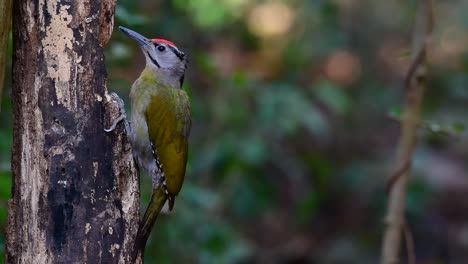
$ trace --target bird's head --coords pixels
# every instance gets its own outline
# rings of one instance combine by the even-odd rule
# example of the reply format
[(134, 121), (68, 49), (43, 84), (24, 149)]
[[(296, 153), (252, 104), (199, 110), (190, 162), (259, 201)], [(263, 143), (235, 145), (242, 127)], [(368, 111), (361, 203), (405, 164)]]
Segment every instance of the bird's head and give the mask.
[(179, 83), (181, 88), (183, 82), (184, 76), (188, 61), (188, 56), (177, 48), (173, 42), (163, 39), (149, 39), (134, 31), (124, 27), (120, 26), (119, 29), (130, 37), (138, 42), (146, 58), (146, 67), (153, 71), (161, 78), (170, 84)]

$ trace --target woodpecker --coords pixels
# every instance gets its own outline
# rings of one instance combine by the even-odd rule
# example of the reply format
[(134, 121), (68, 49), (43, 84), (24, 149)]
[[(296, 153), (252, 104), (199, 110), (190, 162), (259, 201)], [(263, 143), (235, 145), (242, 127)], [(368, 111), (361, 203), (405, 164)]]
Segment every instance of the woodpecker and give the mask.
[[(133, 84), (130, 92), (131, 104), (131, 121), (130, 126), (126, 125), (135, 157), (139, 165), (152, 179), (152, 195), (151, 200), (139, 225), (135, 245), (134, 260), (138, 250), (143, 251), (151, 230), (158, 215), (167, 201), (171, 211), (173, 209), (175, 198), (181, 189), (185, 175), (188, 152), (188, 139), (191, 128), (191, 108), (189, 98), (183, 88), (184, 76), (188, 61), (188, 57), (175, 46), (173, 42), (163, 39), (149, 39), (130, 29), (120, 26), (119, 29), (138, 43), (146, 59), (146, 65), (139, 77)], [(118, 122), (124, 119), (125, 114), (121, 115), (107, 131), (112, 131)]]

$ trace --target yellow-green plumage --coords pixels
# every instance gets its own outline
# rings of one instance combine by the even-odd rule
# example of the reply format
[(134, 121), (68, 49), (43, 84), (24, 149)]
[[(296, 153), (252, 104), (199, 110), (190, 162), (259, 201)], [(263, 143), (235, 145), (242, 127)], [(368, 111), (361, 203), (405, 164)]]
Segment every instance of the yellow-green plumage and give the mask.
[[(145, 69), (138, 80), (134, 84), (130, 95), (132, 100), (132, 110), (133, 144), (139, 163), (153, 177), (153, 195), (138, 230), (137, 239), (138, 246), (144, 246), (153, 225), (160, 211), (168, 199), (170, 209), (172, 209), (174, 199), (181, 189), (184, 179), (188, 154), (188, 138), (191, 126), (191, 112), (189, 99), (185, 91), (177, 87), (171, 87), (161, 82), (151, 70)], [(151, 143), (155, 146), (165, 179), (166, 189), (157, 182), (162, 175), (160, 171), (152, 174), (152, 170), (157, 170), (156, 163), (151, 147)]]
[(188, 97), (184, 91), (180, 89), (166, 87), (159, 89), (157, 93), (151, 97), (150, 103), (146, 111), (146, 118), (149, 125), (149, 138), (156, 146), (160, 162), (162, 163), (169, 193), (176, 195), (179, 193), (184, 179), (188, 150), (188, 135), (190, 131), (190, 106)]

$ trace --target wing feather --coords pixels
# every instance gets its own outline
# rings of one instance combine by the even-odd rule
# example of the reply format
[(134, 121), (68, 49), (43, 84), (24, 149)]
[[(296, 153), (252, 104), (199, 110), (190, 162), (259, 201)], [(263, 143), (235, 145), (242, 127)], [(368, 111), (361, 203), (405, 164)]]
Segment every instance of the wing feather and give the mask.
[(184, 178), (188, 154), (188, 138), (191, 127), (191, 117), (189, 100), (184, 91), (170, 88), (168, 88), (152, 97), (146, 111), (146, 116), (150, 140), (156, 147), (157, 153), (162, 164), (166, 180), (168, 191), (173, 195), (177, 195), (181, 188)]

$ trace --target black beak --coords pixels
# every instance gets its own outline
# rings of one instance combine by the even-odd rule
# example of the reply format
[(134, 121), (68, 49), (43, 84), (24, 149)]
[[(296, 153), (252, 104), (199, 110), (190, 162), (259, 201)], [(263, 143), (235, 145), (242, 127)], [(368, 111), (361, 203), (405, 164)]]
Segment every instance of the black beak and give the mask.
[(149, 45), (151, 41), (145, 37), (138, 33), (134, 31), (129, 29), (122, 26), (119, 26), (119, 29), (131, 38), (137, 41), (140, 45), (141, 46), (147, 46)]

